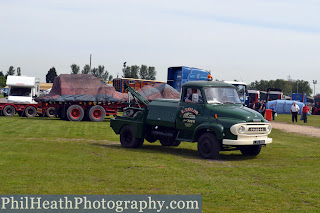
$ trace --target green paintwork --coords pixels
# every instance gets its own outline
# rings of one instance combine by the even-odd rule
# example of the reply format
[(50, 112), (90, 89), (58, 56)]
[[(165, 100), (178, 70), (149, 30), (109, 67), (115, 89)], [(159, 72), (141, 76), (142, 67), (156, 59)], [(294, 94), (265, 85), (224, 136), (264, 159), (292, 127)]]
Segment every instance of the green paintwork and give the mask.
[[(226, 139), (237, 139), (237, 136), (233, 135), (230, 131), (231, 126), (238, 123), (255, 122), (267, 122), (262, 116), (261, 114), (240, 104), (208, 104), (205, 97), (204, 88), (209, 87), (234, 87), (231, 85), (223, 82), (201, 81), (197, 81), (193, 82), (188, 82), (183, 85), (182, 89), (181, 100), (163, 99), (155, 100), (149, 103), (143, 115), (140, 119), (134, 118), (124, 118), (118, 117), (111, 120), (111, 126), (118, 135), (123, 125), (128, 124), (133, 126), (138, 136), (142, 138), (146, 136), (147, 133), (143, 130), (141, 128), (145, 129), (151, 126), (159, 126), (177, 130), (177, 140), (190, 141), (197, 141), (198, 137), (204, 132), (209, 131), (213, 131), (219, 140)], [(199, 89), (203, 98), (203, 103), (190, 103), (184, 102), (183, 97), (186, 97), (187, 88), (195, 88)]]
[(149, 104), (147, 108), (149, 113), (148, 113), (146, 121), (148, 125), (155, 125), (171, 127), (175, 127), (175, 123), (178, 105), (179, 104), (179, 100), (167, 99), (157, 99), (149, 103)]

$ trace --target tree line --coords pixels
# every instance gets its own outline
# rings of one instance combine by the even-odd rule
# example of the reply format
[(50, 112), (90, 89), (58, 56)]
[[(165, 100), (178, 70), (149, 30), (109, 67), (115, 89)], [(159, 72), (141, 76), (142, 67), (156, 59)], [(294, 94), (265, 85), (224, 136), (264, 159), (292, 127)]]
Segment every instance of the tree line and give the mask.
[[(139, 65), (126, 66), (126, 62), (125, 62), (122, 70), (123, 74), (122, 77), (127, 78), (131, 78), (151, 80), (155, 80), (156, 72), (155, 67), (145, 65), (137, 66)], [(113, 76), (107, 71), (103, 65), (100, 65), (91, 69), (90, 68), (89, 64), (84, 65), (84, 67), (80, 71), (80, 66), (76, 64), (71, 64), (70, 69), (71, 67), (70, 74), (90, 74), (98, 78), (102, 81), (106, 83), (113, 80)], [(57, 74), (56, 70), (53, 66), (48, 72), (46, 76), (46, 82), (49, 83), (53, 83), (54, 78), (58, 75)]]
[(126, 61), (123, 66), (123, 76), (121, 77), (128, 78), (144, 79), (149, 80), (155, 80), (156, 78), (156, 72), (155, 67), (151, 66), (143, 65), (142, 64), (140, 68), (138, 65), (126, 66)]
[(0, 70), (0, 88), (4, 87), (5, 85), (6, 87), (6, 82), (7, 76), (11, 75), (15, 75), (15, 72), (17, 71), (16, 75), (19, 76), (21, 76), (21, 68), (19, 67), (18, 66), (16, 70), (15, 70), (14, 66), (10, 66), (5, 75), (2, 70), (1, 72)]
[(281, 79), (278, 79), (274, 80), (269, 80), (271, 81), (262, 80), (253, 82), (248, 85), (248, 89), (254, 89), (256, 90), (267, 91), (268, 88), (277, 88), (282, 89), (284, 95), (292, 96), (291, 95), (292, 93), (296, 93), (298, 90), (298, 93), (306, 93), (307, 96), (310, 96), (312, 94), (312, 90), (308, 81), (300, 80), (294, 81), (290, 81)]

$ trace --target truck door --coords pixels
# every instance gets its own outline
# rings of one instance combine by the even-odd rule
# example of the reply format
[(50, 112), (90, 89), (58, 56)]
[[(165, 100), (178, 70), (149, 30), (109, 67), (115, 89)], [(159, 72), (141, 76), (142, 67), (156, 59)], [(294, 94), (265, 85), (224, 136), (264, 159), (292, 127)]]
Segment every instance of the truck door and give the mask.
[(204, 105), (204, 101), (203, 99), (204, 95), (201, 89), (197, 88), (184, 88), (182, 92), (182, 94), (178, 109), (176, 121), (176, 127), (180, 132), (178, 137), (181, 138), (192, 138), (193, 132), (198, 125), (202, 122), (203, 118)]

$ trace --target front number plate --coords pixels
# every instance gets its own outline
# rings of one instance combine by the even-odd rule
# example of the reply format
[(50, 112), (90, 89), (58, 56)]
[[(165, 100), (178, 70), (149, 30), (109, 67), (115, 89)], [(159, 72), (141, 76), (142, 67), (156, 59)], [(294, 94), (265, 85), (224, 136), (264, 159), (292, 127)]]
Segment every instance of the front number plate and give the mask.
[(256, 145), (265, 144), (265, 140), (257, 140), (252, 142), (254, 143), (252, 144)]

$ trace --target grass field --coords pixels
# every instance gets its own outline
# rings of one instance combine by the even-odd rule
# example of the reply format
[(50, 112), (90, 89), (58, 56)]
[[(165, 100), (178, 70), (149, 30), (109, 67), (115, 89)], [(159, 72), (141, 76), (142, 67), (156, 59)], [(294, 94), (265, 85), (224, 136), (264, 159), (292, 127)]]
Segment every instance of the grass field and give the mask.
[(169, 148), (161, 147), (159, 142), (152, 144), (146, 142), (141, 149), (125, 149), (120, 146), (119, 136), (115, 135), (109, 126), (109, 118), (100, 123), (86, 122), (72, 122), (46, 118), (0, 117), (1, 128), (0, 135), (0, 194), (203, 194), (203, 212), (269, 212), (302, 211), (313, 212), (320, 211), (320, 139), (286, 133), (276, 130), (272, 131), (273, 144), (263, 148), (261, 154), (255, 158), (250, 158), (242, 156), (239, 151), (222, 152), (220, 160), (206, 160), (199, 157), (196, 148), (196, 144), (188, 143), (182, 143), (179, 147)]
[(308, 115), (307, 120), (308, 118), (308, 122), (306, 123), (303, 122), (303, 120), (300, 120), (301, 115), (302, 114), (298, 115), (298, 121), (297, 123), (293, 122), (295, 123), (292, 122), (292, 118), (291, 114), (278, 114), (278, 115), (275, 119), (275, 121), (289, 123), (289, 124), (302, 125), (318, 127), (320, 127), (320, 115)]

